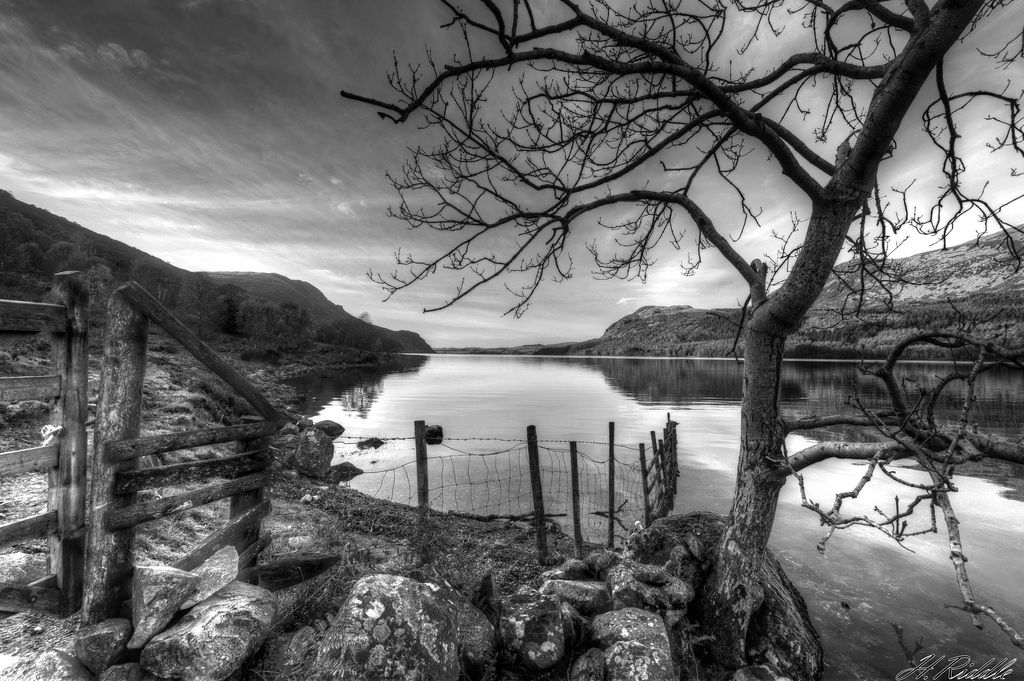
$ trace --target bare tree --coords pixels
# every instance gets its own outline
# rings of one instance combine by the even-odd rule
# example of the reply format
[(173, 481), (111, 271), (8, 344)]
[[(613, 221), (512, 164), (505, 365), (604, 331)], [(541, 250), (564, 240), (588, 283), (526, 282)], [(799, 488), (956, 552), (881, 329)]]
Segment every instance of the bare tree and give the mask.
[[(910, 227), (945, 240), (966, 217), (984, 229), (1003, 230), (1010, 254), (1018, 257), (1013, 212), (1020, 192), (997, 182), (998, 164), (972, 165), (967, 133), (982, 134), (1010, 178), (1024, 153), (1020, 95), (1011, 81), (991, 92), (978, 87), (983, 69), (1009, 69), (1024, 52), (1019, 24), (1007, 33), (1010, 0), (675, 0), (534, 2), (527, 0), (441, 1), (462, 41), (457, 55), (389, 75), (395, 101), (344, 92), (343, 96), (375, 106), (381, 117), (400, 124), (413, 120), (441, 134), (439, 144), (414, 150), (402, 173), (391, 178), (402, 199), (393, 213), (415, 227), (440, 230), (439, 250), (423, 258), (399, 254), (395, 273), (372, 275), (393, 293), (446, 269), (455, 275), (454, 294), (438, 307), (446, 307), (499, 278), (517, 297), (511, 310), (522, 313), (542, 280), (570, 277), (576, 240), (596, 224), (614, 231), (614, 240), (591, 231), (587, 240), (601, 276), (645, 278), (659, 245), (683, 246), (689, 233), (687, 270), (699, 266), (703, 249), (716, 248), (750, 290), (743, 314), (746, 335), (740, 452), (734, 500), (712, 573), (698, 604), (720, 660), (735, 667), (745, 662), (749, 620), (764, 598), (758, 576), (775, 516), (778, 494), (791, 469), (783, 448), (787, 427), (779, 417), (779, 384), (784, 345), (820, 294), (846, 247), (860, 274), (853, 292), (873, 281), (886, 283), (888, 257), (898, 230)], [(752, 260), (736, 242), (780, 193), (786, 190), (795, 226), (777, 252)], [(943, 184), (930, 195), (910, 180), (892, 190), (879, 181), (879, 170), (909, 160), (925, 164), (928, 155)], [(931, 146), (902, 143), (910, 115), (919, 115)], [(973, 80), (950, 78), (952, 62), (969, 61)]]

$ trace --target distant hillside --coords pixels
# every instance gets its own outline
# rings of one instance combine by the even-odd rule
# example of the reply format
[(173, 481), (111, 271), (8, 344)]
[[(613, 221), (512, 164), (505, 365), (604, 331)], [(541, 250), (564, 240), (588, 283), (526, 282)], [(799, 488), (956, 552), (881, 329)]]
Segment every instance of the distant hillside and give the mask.
[(432, 352), (430, 347), (416, 332), (394, 331), (363, 322), (330, 301), (315, 286), (276, 274), (238, 273), (194, 273), (176, 267), (137, 248), (98, 233), (38, 207), (17, 200), (8, 192), (0, 190), (0, 297), (41, 301), (49, 290), (53, 273), (75, 269), (88, 273), (92, 300), (91, 319), (102, 324), (108, 292), (126, 280), (136, 280), (202, 336), (216, 331), (245, 335), (265, 345), (273, 338), (295, 339), (315, 335), (330, 342), (347, 343), (362, 350), (396, 352)]
[[(1024, 344), (1024, 271), (1016, 270), (1000, 234), (942, 250), (930, 251), (890, 262), (905, 283), (891, 286), (879, 278), (866, 278), (863, 288), (852, 270), (833, 277), (803, 325), (787, 346), (788, 357), (836, 357), (882, 356), (901, 338), (919, 331), (956, 328), (966, 314), (976, 323), (975, 334), (982, 336), (1001, 335), (1012, 345)], [(610, 325), (600, 338), (579, 343), (542, 348), (534, 354), (556, 354), (631, 356), (727, 356), (732, 349), (740, 314), (739, 309), (703, 310), (683, 306), (644, 307)], [(736, 348), (742, 356), (742, 337)]]
[(269, 301), (279, 305), (290, 303), (309, 311), (316, 320), (330, 324), (340, 339), (347, 339), (352, 345), (364, 345), (369, 349), (375, 349), (379, 339), (380, 349), (395, 352), (433, 352), (432, 348), (417, 334), (411, 331), (395, 331), (367, 323), (350, 314), (340, 305), (333, 303), (316, 287), (304, 281), (293, 280), (276, 273), (232, 272), (202, 272), (219, 286), (231, 287), (249, 296)]

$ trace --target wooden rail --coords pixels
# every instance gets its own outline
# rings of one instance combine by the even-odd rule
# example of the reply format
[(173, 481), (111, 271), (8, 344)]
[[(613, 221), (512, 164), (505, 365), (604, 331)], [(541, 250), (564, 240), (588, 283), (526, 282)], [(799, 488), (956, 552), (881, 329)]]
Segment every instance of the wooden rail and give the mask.
[[(192, 570), (221, 548), (232, 544), (239, 553), (239, 570), (250, 568), (270, 540), (261, 531), (262, 519), (271, 509), (267, 491), (271, 461), (269, 441), (284, 419), (260, 392), (137, 284), (131, 281), (113, 292), (107, 308), (108, 325), (101, 376), (93, 461), (93, 489), (82, 621), (87, 625), (115, 616), (129, 593), (133, 568), (131, 550), (135, 526), (230, 497), (228, 523), (176, 562), (175, 567)], [(240, 425), (140, 437), (142, 391), (146, 362), (149, 324), (157, 324), (217, 376), (252, 405), (260, 416)], [(140, 468), (142, 458), (169, 452), (236, 441), (236, 453), (212, 459)], [(174, 486), (177, 493), (140, 503), (136, 497), (141, 490)]]
[(53, 442), (39, 446), (0, 454), (0, 476), (15, 476), (32, 472), (46, 472), (48, 479), (48, 511), (35, 516), (0, 525), (0, 545), (44, 537), (47, 541), (47, 575), (28, 585), (0, 582), (0, 612), (38, 611), (67, 617), (78, 609), (82, 600), (86, 503), (86, 435), (88, 371), (88, 281), (81, 272), (63, 272), (55, 275), (52, 292), (53, 304), (0, 300), (0, 345), (8, 346), (39, 333), (49, 333), (52, 375), (0, 378), (0, 401), (51, 400), (49, 424), (56, 429)]

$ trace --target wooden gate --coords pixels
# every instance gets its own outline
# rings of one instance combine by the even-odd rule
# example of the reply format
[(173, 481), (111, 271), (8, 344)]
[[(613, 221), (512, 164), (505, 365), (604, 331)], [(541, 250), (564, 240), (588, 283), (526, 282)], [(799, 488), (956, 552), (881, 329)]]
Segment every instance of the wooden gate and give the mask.
[[(239, 551), (239, 569), (251, 566), (269, 538), (261, 535), (261, 520), (271, 507), (265, 489), (269, 479), (270, 458), (267, 439), (283, 424), (282, 416), (259, 391), (165, 309), (136, 282), (128, 282), (113, 293), (109, 303), (94, 443), (85, 588), (82, 620), (85, 625), (116, 616), (123, 601), (130, 597), (133, 539), (136, 525), (230, 497), (229, 522), (174, 564), (176, 568), (192, 569), (220, 548), (231, 544)], [(140, 438), (142, 396), (149, 324), (154, 322), (256, 409), (262, 419), (239, 425)], [(236, 454), (209, 460), (139, 468), (140, 458), (167, 452), (235, 441)], [(205, 483), (200, 487), (146, 502), (136, 502), (137, 491), (186, 483)], [(225, 478), (224, 482), (208, 482), (211, 477)]]
[(52, 400), (49, 424), (53, 433), (50, 441), (39, 446), (0, 454), (0, 476), (15, 476), (34, 471), (46, 471), (49, 479), (48, 508), (47, 512), (0, 525), (0, 548), (25, 539), (44, 538), (48, 540), (47, 575), (28, 584), (0, 583), (0, 613), (37, 611), (65, 617), (78, 610), (82, 601), (85, 530), (87, 438), (86, 434), (88, 370), (88, 288), (86, 276), (79, 272), (64, 272), (54, 276), (54, 304), (0, 300), (0, 347), (8, 347), (42, 332), (50, 334), (52, 350), (52, 375), (0, 378), (0, 401)]

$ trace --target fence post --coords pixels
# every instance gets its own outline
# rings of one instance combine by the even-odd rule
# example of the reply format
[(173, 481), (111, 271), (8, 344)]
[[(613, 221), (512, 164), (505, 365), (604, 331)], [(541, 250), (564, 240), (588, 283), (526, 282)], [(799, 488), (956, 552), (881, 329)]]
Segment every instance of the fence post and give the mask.
[(583, 560), (583, 541), (581, 525), (580, 510), (579, 474), (578, 463), (577, 442), (572, 441), (569, 443), (570, 453), (571, 493), (573, 524), (573, 532), (575, 552), (575, 558)]
[(545, 518), (538, 445), (536, 426), (530, 425), (527, 429), (528, 458), (535, 521), (538, 564), (543, 565), (548, 565), (548, 550), (546, 534), (546, 522)]
[(66, 326), (64, 332), (51, 334), (53, 372), (60, 376), (61, 390), (51, 412), (51, 425), (60, 427), (58, 465), (49, 471), (49, 508), (58, 512), (56, 530), (49, 535), (48, 572), (56, 576), (56, 588), (60, 590), (60, 617), (67, 617), (79, 609), (82, 601), (86, 523), (86, 472), (87, 438), (85, 423), (88, 416), (88, 323), (89, 301), (88, 280), (82, 272), (61, 272), (54, 276), (54, 302), (66, 306)]
[(92, 624), (116, 615), (129, 592), (133, 569), (132, 556), (134, 527), (109, 533), (105, 528), (105, 516), (109, 511), (127, 506), (134, 502), (136, 494), (117, 495), (113, 488), (116, 472), (136, 468), (137, 459), (115, 462), (108, 461), (103, 447), (106, 443), (137, 437), (139, 433), (149, 323), (147, 318), (133, 307), (120, 292), (115, 291), (109, 301), (107, 311), (107, 330), (104, 345), (99, 397), (95, 429), (91, 487), (92, 495), (86, 551), (85, 585), (83, 599), (82, 624)]
[(419, 420), (414, 422), (414, 431), (417, 481), (417, 495), (419, 514), (419, 560), (425, 563), (429, 558), (427, 545), (429, 514), (429, 486), (425, 421)]
[(609, 448), (608, 471), (608, 518), (607, 545), (609, 549), (614, 548), (615, 498), (615, 459), (614, 440), (615, 426), (614, 422), (609, 422)]
[(651, 524), (651, 506), (649, 496), (649, 487), (647, 465), (645, 451), (645, 444), (641, 442), (639, 445), (639, 453), (641, 472), (642, 493), (643, 497), (644, 517), (644, 526), (647, 527)]
[[(268, 497), (266, 487), (260, 487), (253, 490), (234, 495), (230, 498), (229, 519), (233, 519), (251, 508), (260, 504)], [(262, 520), (253, 525), (233, 543), (240, 556), (244, 551), (260, 541), (262, 530)], [(240, 453), (260, 450), (269, 451), (269, 438), (259, 438), (238, 440), (236, 446), (236, 452)], [(248, 557), (240, 558), (238, 567), (240, 571), (256, 565), (258, 558), (258, 553), (254, 553)], [(264, 420), (259, 417), (243, 416), (241, 420), (250, 422)], [(251, 579), (255, 583), (259, 578), (254, 575)], [(234, 477), (243, 477), (247, 473), (241, 473)]]

